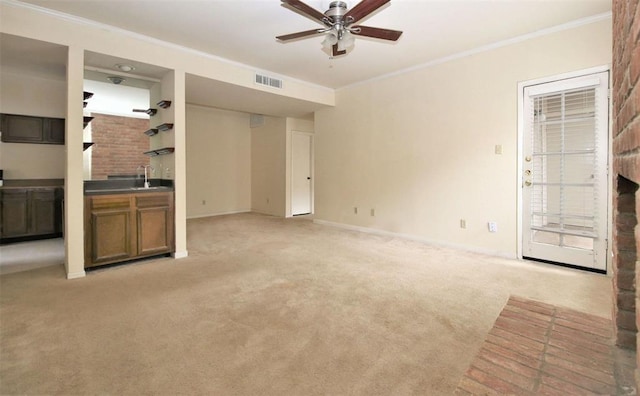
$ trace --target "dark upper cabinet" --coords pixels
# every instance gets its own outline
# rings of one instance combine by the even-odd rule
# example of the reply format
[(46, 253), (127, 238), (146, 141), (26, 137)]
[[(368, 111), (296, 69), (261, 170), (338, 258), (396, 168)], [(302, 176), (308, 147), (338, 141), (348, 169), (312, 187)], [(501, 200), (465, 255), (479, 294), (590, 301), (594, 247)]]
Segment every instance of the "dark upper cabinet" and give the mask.
[(39, 143), (43, 143), (44, 135), (43, 136), (44, 126), (44, 118), (18, 115), (2, 114), (1, 124), (2, 138), (2, 142), (16, 142)]
[(0, 114), (0, 123), (2, 135), (1, 142), (16, 143), (57, 144), (65, 144), (65, 120), (57, 118), (50, 118), (8, 114)]
[(55, 144), (65, 144), (65, 119), (51, 118), (45, 118), (44, 131), (45, 141)]

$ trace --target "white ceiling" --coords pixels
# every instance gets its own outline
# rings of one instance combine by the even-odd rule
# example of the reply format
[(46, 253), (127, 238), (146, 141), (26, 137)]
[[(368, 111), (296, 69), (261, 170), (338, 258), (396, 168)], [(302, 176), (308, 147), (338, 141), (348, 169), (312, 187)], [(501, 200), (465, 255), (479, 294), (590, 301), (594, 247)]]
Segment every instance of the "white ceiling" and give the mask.
[[(322, 37), (313, 37), (284, 44), (275, 40), (275, 36), (317, 28), (319, 24), (285, 7), (277, 0), (185, 0), (163, 1), (136, 0), (102, 1), (72, 0), (23, 0), (21, 2), (95, 21), (207, 53), (278, 75), (286, 76), (331, 88), (339, 88), (420, 65), (534, 32), (611, 11), (611, 0), (394, 0), (364, 21), (363, 25), (402, 30), (405, 34), (395, 43), (358, 37), (352, 53), (332, 59), (321, 49)], [(260, 112), (247, 102), (245, 93), (226, 84), (189, 77), (187, 85), (193, 92), (194, 103), (274, 115), (283, 109), (264, 109)], [(202, 85), (221, 90), (231, 98), (240, 96), (244, 99), (223, 103), (210, 102), (216, 98), (206, 100)], [(88, 65), (113, 68), (114, 58), (95, 54), (85, 60)], [(322, 12), (328, 8), (330, 0), (308, 0), (304, 2)], [(148, 70), (144, 66), (134, 72), (155, 77), (163, 68)], [(295, 113), (314, 111), (308, 103), (299, 103)], [(291, 107), (296, 101), (285, 100), (279, 106)], [(356, 0), (348, 1), (350, 8), (356, 4)], [(235, 108), (244, 104), (245, 109)]]

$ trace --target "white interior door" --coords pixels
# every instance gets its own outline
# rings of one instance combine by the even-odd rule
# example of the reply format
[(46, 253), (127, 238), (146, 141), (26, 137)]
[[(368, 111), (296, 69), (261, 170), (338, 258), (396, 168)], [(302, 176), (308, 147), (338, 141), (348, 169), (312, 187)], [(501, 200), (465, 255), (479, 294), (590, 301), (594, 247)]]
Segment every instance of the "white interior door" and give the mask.
[(312, 168), (311, 164), (312, 142), (312, 136), (308, 134), (292, 132), (292, 161), (291, 184), (291, 203), (292, 215), (297, 215), (310, 214), (312, 211)]
[(522, 216), (523, 257), (537, 259), (605, 271), (606, 267), (608, 195), (607, 160), (608, 144), (608, 72), (524, 87), (524, 116)]

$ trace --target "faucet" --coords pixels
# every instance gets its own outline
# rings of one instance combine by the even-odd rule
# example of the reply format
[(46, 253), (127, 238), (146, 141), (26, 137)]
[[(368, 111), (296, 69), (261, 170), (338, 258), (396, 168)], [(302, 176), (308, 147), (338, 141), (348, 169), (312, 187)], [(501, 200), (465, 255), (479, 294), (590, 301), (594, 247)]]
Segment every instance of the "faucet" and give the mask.
[(137, 168), (137, 172), (142, 168), (144, 172), (144, 188), (149, 188), (148, 173), (148, 169), (152, 170), (150, 171), (154, 171), (154, 170), (153, 166), (149, 165), (142, 165)]

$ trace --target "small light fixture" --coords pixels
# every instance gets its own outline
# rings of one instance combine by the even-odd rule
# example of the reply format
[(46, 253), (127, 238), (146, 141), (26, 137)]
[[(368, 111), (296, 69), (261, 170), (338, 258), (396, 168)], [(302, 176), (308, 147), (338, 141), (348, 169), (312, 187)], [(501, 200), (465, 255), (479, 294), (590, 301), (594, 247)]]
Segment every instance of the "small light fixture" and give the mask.
[(328, 34), (327, 34), (321, 44), (325, 49), (329, 49), (334, 45), (338, 43), (338, 39), (336, 35), (332, 32)]
[(342, 52), (350, 49), (354, 46), (355, 42), (355, 38), (349, 29), (340, 26), (332, 28), (325, 37), (321, 44), (324, 50), (330, 52), (332, 51), (332, 47), (337, 44), (337, 50)]
[(113, 84), (118, 85), (125, 81), (126, 81), (126, 79), (122, 77), (118, 76), (110, 76), (106, 78), (113, 83)]
[(130, 72), (136, 69), (135, 68), (135, 67), (130, 65), (124, 64), (116, 64), (115, 67), (116, 68), (124, 72)]
[(338, 51), (345, 51), (349, 48), (355, 45), (355, 39), (352, 33), (351, 33), (347, 30), (345, 30), (341, 38), (338, 42)]

